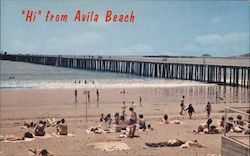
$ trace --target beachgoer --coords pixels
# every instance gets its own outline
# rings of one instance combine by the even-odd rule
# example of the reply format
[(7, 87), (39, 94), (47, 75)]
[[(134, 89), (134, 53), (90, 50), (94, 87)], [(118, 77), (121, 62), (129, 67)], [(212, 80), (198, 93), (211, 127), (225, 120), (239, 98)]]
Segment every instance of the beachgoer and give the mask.
[(210, 102), (207, 102), (207, 105), (205, 107), (205, 111), (207, 111), (207, 118), (210, 118), (210, 115), (212, 110)]
[(150, 147), (155, 147), (153, 148), (160, 147), (175, 147), (180, 146), (178, 147), (186, 148), (190, 146), (195, 147), (202, 148), (206, 147), (204, 146), (199, 143), (198, 142), (197, 140), (191, 141), (183, 141), (176, 139), (171, 139), (173, 140), (168, 140), (167, 142), (151, 143), (147, 143), (147, 142), (144, 144)]
[(99, 90), (97, 89), (96, 91), (97, 101), (99, 101)]
[(85, 84), (87, 84), (87, 80), (85, 80)]
[(240, 115), (238, 115), (236, 120), (235, 123), (241, 126), (243, 126), (244, 122), (243, 123), (242, 116)]
[(130, 107), (133, 107), (134, 109), (135, 105), (134, 101), (133, 100)]
[(223, 115), (220, 121), (219, 120), (219, 125), (220, 127), (224, 127), (225, 117)]
[(109, 124), (110, 126), (112, 122), (111, 114), (107, 114), (104, 119), (104, 122)]
[(195, 111), (192, 105), (193, 104), (189, 104), (188, 108), (186, 109), (185, 110), (185, 111), (188, 110), (189, 118), (191, 119), (192, 118), (192, 114), (196, 112)]
[(122, 107), (122, 114), (125, 118), (126, 116), (126, 106), (125, 101), (123, 101), (122, 105), (121, 109)]
[(88, 91), (87, 95), (87, 99), (89, 105), (90, 103), (90, 91)]
[(77, 100), (78, 92), (76, 88), (74, 92), (75, 98), (75, 103), (77, 103)]
[(117, 113), (119, 112), (115, 113), (114, 118), (114, 124), (118, 125), (119, 123), (120, 118), (119, 117), (119, 113)]
[(81, 80), (79, 80), (79, 85), (81, 82)]
[(205, 123), (199, 124), (197, 130), (192, 131), (196, 133), (199, 132), (197, 133), (202, 132), (206, 129), (208, 129), (209, 131), (212, 121), (212, 119), (208, 119), (207, 122), (208, 123)]
[(29, 149), (29, 150), (33, 155), (38, 156), (54, 156), (54, 152), (53, 154), (52, 152), (47, 150), (48, 149)]
[(143, 116), (141, 113), (139, 116), (139, 129), (145, 130), (146, 128), (146, 122), (144, 118), (143, 120)]
[(102, 122), (104, 121), (104, 115), (103, 112), (100, 116), (100, 117), (99, 121)]
[(181, 109), (180, 114), (183, 115), (183, 112), (185, 108), (185, 106), (184, 102), (185, 96), (182, 96), (181, 102), (180, 107), (181, 105)]
[(35, 135), (38, 136), (44, 136), (45, 134), (45, 126), (44, 122), (40, 120), (38, 125), (36, 126), (35, 131)]
[(169, 123), (168, 119), (168, 115), (166, 113), (161, 120), (161, 123), (164, 124), (168, 124)]
[(128, 137), (132, 138), (136, 135), (134, 135), (136, 130), (137, 116), (135, 110), (134, 112), (134, 108), (130, 107), (132, 108), (129, 108), (129, 111), (131, 111), (131, 114), (128, 125), (129, 125), (129, 133)]
[(125, 118), (122, 114), (120, 117), (119, 125), (121, 128), (121, 130), (126, 130), (127, 124), (125, 120)]
[(62, 119), (60, 123), (56, 126), (56, 133), (60, 135), (67, 135), (68, 133), (68, 127), (66, 123), (65, 124), (65, 119)]
[(141, 107), (142, 105), (142, 98), (143, 97), (139, 96), (139, 103)]
[(234, 121), (233, 117), (228, 117), (228, 121), (232, 123), (228, 123), (227, 121), (226, 126), (226, 132), (229, 132), (232, 128), (233, 130), (233, 124), (231, 124), (235, 122)]
[(130, 118), (134, 120), (136, 124), (137, 120), (137, 116), (136, 112), (135, 112), (133, 107), (130, 107), (129, 110), (131, 113), (131, 114)]
[(92, 81), (93, 84), (96, 82)]

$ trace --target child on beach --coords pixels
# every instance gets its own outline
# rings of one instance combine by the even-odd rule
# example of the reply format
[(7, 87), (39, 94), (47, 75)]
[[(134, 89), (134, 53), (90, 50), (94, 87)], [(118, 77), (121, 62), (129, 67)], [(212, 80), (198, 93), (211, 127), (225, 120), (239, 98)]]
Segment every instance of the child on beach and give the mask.
[(207, 105), (205, 107), (205, 111), (207, 111), (207, 118), (210, 118), (211, 110), (211, 106), (210, 102), (207, 102)]
[(222, 116), (221, 120), (218, 122), (220, 127), (224, 127), (225, 118), (226, 117)]
[(168, 124), (169, 123), (168, 119), (168, 115), (166, 113), (161, 120), (161, 124)]
[(196, 112), (195, 111), (192, 105), (193, 104), (189, 104), (188, 108), (186, 109), (185, 110), (185, 111), (188, 110), (189, 118), (190, 120), (192, 118), (192, 114)]
[(182, 96), (181, 105), (180, 103), (181, 109), (180, 114), (183, 115), (183, 112), (185, 108), (184, 102), (185, 96)]

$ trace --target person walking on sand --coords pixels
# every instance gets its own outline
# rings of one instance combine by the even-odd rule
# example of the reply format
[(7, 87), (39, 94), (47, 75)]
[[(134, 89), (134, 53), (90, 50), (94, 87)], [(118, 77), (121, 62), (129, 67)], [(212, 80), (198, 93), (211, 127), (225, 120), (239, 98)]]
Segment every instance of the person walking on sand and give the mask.
[(97, 88), (96, 92), (97, 100), (99, 103), (99, 90)]
[(205, 107), (205, 111), (207, 111), (207, 118), (210, 118), (211, 110), (211, 106), (210, 102), (207, 102), (207, 105)]
[(75, 103), (77, 103), (77, 100), (78, 92), (76, 88), (74, 92), (75, 98)]
[(189, 104), (188, 108), (186, 109), (185, 110), (185, 111), (188, 110), (189, 118), (191, 119), (192, 118), (192, 114), (196, 112), (195, 111), (192, 105), (193, 104)]
[(88, 91), (87, 96), (88, 104), (90, 104), (90, 91)]
[(185, 96), (182, 96), (181, 102), (180, 107), (181, 105), (181, 109), (180, 114), (183, 115), (183, 112), (185, 108), (184, 102)]
[(139, 96), (139, 103), (141, 107), (142, 105), (142, 98), (143, 97)]

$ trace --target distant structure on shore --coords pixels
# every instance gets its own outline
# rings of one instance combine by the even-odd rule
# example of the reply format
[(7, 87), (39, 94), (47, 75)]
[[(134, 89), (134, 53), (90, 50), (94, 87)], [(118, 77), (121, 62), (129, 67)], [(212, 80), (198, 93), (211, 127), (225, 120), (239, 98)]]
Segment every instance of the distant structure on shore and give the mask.
[(210, 83), (214, 83), (222, 85), (228, 85), (238, 87), (250, 88), (250, 63), (248, 57), (233, 58), (235, 57), (189, 57), (149, 56), (93, 56), (51, 55), (35, 55), (9, 54), (5, 53), (0, 55), (0, 59), (3, 60), (19, 61), (38, 64), (55, 66), (99, 71), (103, 71), (123, 73), (152, 77), (172, 79), (190, 80), (203, 82)]

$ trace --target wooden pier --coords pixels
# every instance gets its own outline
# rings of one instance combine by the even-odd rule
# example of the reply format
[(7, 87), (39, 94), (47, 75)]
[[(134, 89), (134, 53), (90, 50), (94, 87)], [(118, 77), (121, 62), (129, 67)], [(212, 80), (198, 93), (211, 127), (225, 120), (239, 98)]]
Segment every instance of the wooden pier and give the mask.
[(122, 73), (132, 74), (142, 76), (172, 79), (190, 80), (203, 82), (210, 83), (214, 83), (222, 85), (228, 85), (238, 87), (250, 88), (250, 63), (249, 58), (213, 58), (215, 57), (207, 58), (200, 57), (188, 58), (175, 57), (169, 58), (158, 58), (138, 56), (73, 56), (51, 55), (0, 55), (0, 59), (3, 60), (19, 61), (24, 62), (70, 68), (74, 68), (88, 70), (102, 71)]

